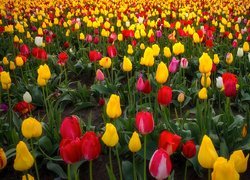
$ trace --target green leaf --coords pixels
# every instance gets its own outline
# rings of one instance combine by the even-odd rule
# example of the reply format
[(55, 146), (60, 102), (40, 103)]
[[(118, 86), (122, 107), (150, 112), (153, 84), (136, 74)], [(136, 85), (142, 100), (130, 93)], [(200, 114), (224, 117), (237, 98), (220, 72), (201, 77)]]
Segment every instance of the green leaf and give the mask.
[(225, 139), (224, 141), (224, 137), (220, 143), (220, 156), (222, 156), (226, 158), (226, 160), (229, 156), (229, 152)]
[(45, 150), (47, 151), (45, 152), (51, 152), (53, 150), (53, 146), (51, 140), (46, 136), (44, 136), (40, 138), (38, 142), (41, 148)]
[(80, 105), (76, 105), (78, 106), (73, 110), (72, 110), (71, 114), (72, 114), (80, 110), (91, 107), (95, 106), (93, 103), (89, 102), (81, 102), (81, 104)]
[(112, 170), (111, 169), (108, 165), (106, 165), (107, 173), (108, 171), (109, 180), (116, 180), (115, 176)]
[(61, 166), (57, 164), (52, 162), (53, 161), (49, 161), (47, 164), (47, 169), (50, 170), (55, 173), (61, 178), (63, 179), (67, 179), (67, 175), (64, 171)]
[(122, 161), (122, 168), (123, 176), (125, 180), (129, 180), (133, 179), (133, 164), (129, 161)]

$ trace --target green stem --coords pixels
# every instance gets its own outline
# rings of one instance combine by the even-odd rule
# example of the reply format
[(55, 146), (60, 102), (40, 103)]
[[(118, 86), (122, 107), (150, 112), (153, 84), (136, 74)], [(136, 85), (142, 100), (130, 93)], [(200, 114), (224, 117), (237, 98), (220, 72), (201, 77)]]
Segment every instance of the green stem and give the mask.
[(208, 180), (212, 179), (211, 178), (211, 169), (209, 167), (208, 172)]
[(26, 180), (29, 180), (28, 176), (28, 172), (26, 173), (25, 174)]
[(111, 155), (112, 151), (111, 147), (109, 147), (109, 158), (110, 168), (113, 174), (113, 170), (112, 159), (112, 153)]
[(188, 179), (187, 178), (187, 170), (188, 164), (188, 160), (186, 160), (185, 167), (184, 176), (184, 180)]
[(34, 158), (34, 162), (36, 174), (37, 180), (40, 180), (38, 169), (36, 161), (35, 153), (33, 143), (32, 137), (31, 139), (31, 145), (32, 153)]
[(135, 159), (135, 153), (133, 153), (133, 172), (134, 180), (137, 180), (136, 172)]
[(42, 91), (43, 95), (45, 108), (47, 117), (48, 117), (48, 109), (46, 100), (45, 87), (42, 87)]
[(70, 168), (70, 164), (68, 164), (67, 167), (67, 172), (68, 180), (71, 180)]
[(122, 171), (120, 161), (118, 150), (117, 146), (116, 148), (116, 152), (117, 160), (119, 171), (120, 180), (124, 179), (122, 177)]
[(92, 166), (93, 168), (93, 163), (91, 159), (89, 162), (89, 179), (92, 180), (93, 180), (93, 171)]
[(146, 169), (146, 135), (144, 135), (144, 180), (148, 179), (147, 178)]
[(77, 171), (77, 168), (75, 166), (74, 171), (74, 176), (75, 180), (78, 180), (79, 179)]

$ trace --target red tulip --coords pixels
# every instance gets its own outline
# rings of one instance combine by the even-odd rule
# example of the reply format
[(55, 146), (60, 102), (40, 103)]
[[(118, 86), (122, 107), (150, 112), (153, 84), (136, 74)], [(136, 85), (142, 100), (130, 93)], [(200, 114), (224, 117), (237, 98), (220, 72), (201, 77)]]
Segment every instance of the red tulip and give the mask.
[(43, 60), (41, 61), (46, 61), (48, 59), (47, 54), (47, 53), (44, 49), (40, 48), (42, 49), (39, 49), (38, 59)]
[(148, 94), (151, 92), (152, 88), (150, 84), (150, 81), (149, 80), (145, 80), (144, 85), (144, 89), (142, 91), (143, 93)]
[(155, 42), (155, 38), (153, 34), (149, 39), (150, 44), (151, 43), (154, 43)]
[(162, 149), (159, 149), (155, 151), (150, 160), (149, 165), (149, 169), (150, 173), (154, 178), (159, 179), (163, 179), (167, 178), (170, 174), (172, 169), (172, 165), (170, 157), (166, 151)]
[(45, 39), (46, 43), (50, 44), (51, 43), (53, 39), (52, 36), (49, 35), (48, 37), (47, 35)]
[(107, 52), (109, 57), (112, 58), (117, 56), (117, 51), (115, 46), (113, 45), (109, 45), (107, 48)]
[(70, 117), (65, 117), (63, 121), (62, 122), (60, 129), (60, 133), (63, 139), (74, 139), (78, 137), (78, 139), (81, 135), (81, 131), (79, 121), (77, 117), (75, 116), (68, 116)]
[(33, 48), (31, 54), (32, 52), (32, 57), (33, 55), (36, 59), (38, 57), (39, 49), (38, 47), (35, 47)]
[(122, 33), (124, 38), (127, 38), (132, 37), (130, 38), (134, 37), (134, 31), (132, 30), (123, 30)]
[(62, 52), (58, 55), (58, 59), (57, 64), (62, 65), (60, 66), (64, 66), (68, 59), (68, 54), (66, 52)]
[(97, 51), (93, 50), (89, 52), (89, 58), (91, 62), (94, 62), (100, 60), (102, 57), (101, 53)]
[(149, 112), (145, 111), (141, 111), (136, 114), (136, 118), (135, 123), (136, 127), (141, 134), (145, 135), (151, 133), (154, 129), (154, 122), (153, 115)]
[(196, 152), (196, 147), (194, 142), (192, 141), (194, 140), (190, 140), (188, 141), (184, 144), (183, 144), (182, 148), (182, 152), (185, 157), (187, 158), (191, 158), (195, 156)]
[(170, 87), (166, 86), (162, 86), (159, 90), (158, 93), (158, 97), (157, 97), (159, 105), (160, 104), (166, 106), (170, 104), (172, 100), (172, 89)]
[(80, 139), (78, 138), (74, 139), (62, 139), (61, 143), (60, 141), (59, 149), (61, 158), (67, 163), (70, 164), (80, 161), (82, 157), (82, 153), (81, 148), (82, 150), (82, 144)]
[(26, 57), (28, 57), (30, 53), (30, 50), (28, 46), (29, 45), (23, 44), (19, 47), (20, 53), (20, 54)]
[(17, 112), (22, 115), (26, 115), (27, 114), (33, 110), (34, 110), (35, 106), (31, 104), (24, 101), (20, 101), (22, 102), (18, 102), (14, 107), (14, 111)]
[(224, 73), (222, 76), (223, 81), (224, 89), (225, 96), (230, 97), (235, 97), (237, 93), (236, 84), (237, 86), (238, 81), (236, 77), (237, 76), (231, 73)]
[(63, 45), (65, 49), (66, 47), (66, 49), (69, 48), (69, 44), (70, 46), (69, 42), (66, 41)]
[(158, 144), (158, 148), (162, 148), (170, 155), (172, 155), (177, 149), (181, 141), (181, 137), (176, 134), (172, 134), (172, 133), (166, 130), (165, 130), (163, 131), (162, 131), (160, 135)]
[(95, 37), (94, 38), (93, 43), (96, 44), (100, 43), (99, 42), (99, 37), (97, 36)]
[(101, 151), (101, 145), (99, 139), (95, 133), (91, 131), (89, 131), (84, 134), (82, 138), (82, 154), (84, 158), (84, 159), (89, 160), (94, 160), (94, 159), (98, 158), (99, 155)]

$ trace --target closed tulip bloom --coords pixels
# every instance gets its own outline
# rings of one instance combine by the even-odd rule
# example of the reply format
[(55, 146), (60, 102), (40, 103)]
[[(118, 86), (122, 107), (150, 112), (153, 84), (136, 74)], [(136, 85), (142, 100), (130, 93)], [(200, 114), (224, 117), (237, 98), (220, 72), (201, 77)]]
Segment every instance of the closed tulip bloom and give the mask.
[(132, 70), (132, 63), (130, 59), (128, 57), (124, 56), (123, 60), (123, 64), (122, 67), (123, 71), (128, 72)]
[(59, 149), (61, 158), (68, 164), (72, 164), (77, 162), (81, 160), (82, 158), (82, 144), (80, 139), (78, 138), (74, 139), (62, 139), (61, 143), (60, 141)]
[(204, 135), (202, 140), (198, 154), (198, 161), (200, 165), (204, 168), (210, 169), (208, 168), (213, 168), (214, 164), (218, 157), (218, 155), (210, 138), (206, 135)]
[(121, 116), (122, 112), (120, 104), (120, 97), (118, 95), (112, 94), (110, 97), (110, 98), (107, 104), (106, 111), (107, 114), (109, 118), (117, 118)]
[(201, 82), (201, 84), (202, 86), (207, 88), (210, 87), (211, 83), (210, 75), (209, 77), (208, 75), (205, 79), (205, 75), (202, 75)]
[(127, 53), (129, 54), (133, 54), (134, 51), (132, 45), (129, 44), (128, 47)]
[(46, 86), (47, 82), (48, 81), (44, 79), (39, 76), (38, 76), (37, 80), (37, 84), (42, 87), (42, 86)]
[(177, 55), (184, 53), (185, 49), (183, 44), (180, 42), (176, 43), (173, 45), (173, 52), (176, 56)]
[(164, 56), (168, 58), (171, 57), (172, 54), (170, 48), (168, 47), (164, 47), (163, 52), (164, 50)]
[(195, 32), (193, 35), (193, 42), (196, 43), (200, 43), (201, 41), (199, 36), (198, 33)]
[[(32, 175), (28, 174), (27, 175), (27, 176), (25, 175), (22, 176), (22, 180), (31, 180), (35, 180), (35, 179)], [(28, 179), (26, 178), (28, 177)]]
[(218, 54), (214, 54), (214, 58), (213, 60), (214, 64), (217, 64), (215, 65), (219, 64), (220, 60), (219, 59)]
[(149, 80), (147, 78), (144, 82), (144, 89), (141, 91), (145, 94), (149, 94), (151, 92), (152, 88)]
[(104, 68), (110, 68), (111, 64), (112, 63), (110, 58), (108, 57), (103, 57), (99, 62), (100, 66), (102, 66)]
[(16, 149), (16, 157), (14, 161), (14, 169), (18, 171), (24, 171), (28, 170), (33, 166), (34, 162), (34, 158), (29, 151), (26, 145), (23, 141), (21, 141), (17, 144)]
[(139, 136), (139, 134), (135, 131), (134, 131), (129, 141), (129, 142), (128, 146), (130, 151), (134, 153), (139, 151), (141, 148), (141, 142)]
[(136, 88), (139, 92), (143, 91), (143, 90), (145, 87), (144, 81), (142, 77), (140, 76), (137, 81), (136, 84)]
[(181, 58), (180, 65), (181, 68), (186, 69), (188, 66), (188, 60), (185, 58)]
[(166, 106), (170, 104), (172, 101), (172, 91), (171, 87), (166, 86), (162, 86), (158, 91), (158, 94), (157, 99), (159, 104), (162, 105)]
[(161, 61), (158, 65), (155, 77), (157, 82), (161, 84), (165, 83), (167, 81), (169, 74), (168, 69), (165, 63)]
[(243, 50), (244, 49), (239, 47), (237, 50), (237, 57), (243, 57), (244, 53)]
[(21, 46), (20, 44), (19, 51), (20, 49), (20, 54), (24, 56), (28, 57), (30, 53), (30, 50), (28, 46), (29, 45), (23, 44)]
[(97, 69), (96, 74), (96, 80), (101, 81), (102, 81), (106, 78), (105, 77), (103, 73), (100, 69)]
[(102, 140), (106, 145), (110, 147), (114, 147), (118, 142), (119, 141), (119, 137), (115, 126), (113, 124), (109, 123), (108, 124), (107, 122), (105, 131), (104, 133), (101, 139), (102, 139)]
[(0, 150), (0, 170), (4, 169), (5, 168), (7, 164), (7, 160), (6, 155), (3, 149), (1, 147)]
[(101, 145), (98, 137), (94, 132), (90, 131), (87, 131), (83, 136), (81, 140), (82, 144), (82, 154), (84, 159), (88, 160), (92, 160), (96, 159), (100, 155), (101, 149)]
[(190, 141), (186, 141), (183, 145), (182, 148), (182, 152), (185, 157), (187, 158), (191, 158), (195, 156), (196, 154), (196, 148), (195, 144), (193, 140), (188, 140)]
[(204, 87), (199, 91), (198, 95), (199, 99), (200, 99), (204, 100), (208, 98), (207, 93), (207, 89)]
[(22, 133), (24, 137), (28, 139), (33, 138), (37, 138), (41, 136), (42, 132), (42, 124), (37, 120), (34, 118), (30, 117), (28, 118), (24, 120), (23, 120), (21, 128)]
[(43, 43), (43, 37), (37, 36), (35, 38), (35, 45), (39, 47), (41, 47)]
[(177, 99), (179, 103), (183, 103), (185, 99), (185, 95), (183, 92), (179, 93), (178, 97), (177, 98)]
[(152, 113), (145, 111), (141, 111), (136, 114), (135, 125), (139, 132), (140, 133), (144, 135), (151, 133), (154, 129), (154, 121)]
[(74, 139), (78, 137), (79, 139), (81, 135), (81, 130), (79, 121), (78, 117), (73, 115), (74, 116), (69, 116), (64, 118), (61, 124), (60, 129), (60, 133), (63, 139)]
[(178, 60), (174, 57), (173, 57), (169, 65), (169, 72), (172, 73), (176, 73), (178, 69), (179, 65), (179, 62), (181, 61)]
[(160, 47), (156, 44), (154, 44), (153, 46), (152, 44), (153, 54), (154, 58), (155, 57), (159, 55), (160, 51)]
[(113, 45), (109, 45), (107, 48), (107, 52), (109, 57), (112, 58), (116, 57), (117, 55), (117, 51), (115, 46)]
[(40, 78), (47, 80), (49, 80), (51, 78), (51, 74), (49, 66), (46, 64), (42, 65), (40, 65), (37, 71), (39, 76), (40, 76)]
[(82, 33), (80, 33), (79, 38), (81, 40), (85, 40), (85, 35)]
[(10, 70), (14, 70), (16, 67), (14, 62), (12, 60), (11, 62), (10, 60), (9, 65)]
[(248, 42), (244, 42), (243, 45), (243, 50), (244, 52), (248, 52), (250, 48), (249, 47), (249, 43)]
[(224, 88), (224, 92), (225, 96), (230, 97), (235, 97), (237, 94), (237, 86), (238, 80), (236, 76), (237, 75), (235, 75), (231, 73), (224, 73), (222, 76)]
[(27, 103), (31, 103), (32, 102), (32, 98), (29, 92), (27, 90), (23, 95), (23, 100)]
[(160, 180), (161, 179), (166, 179), (170, 174), (172, 169), (172, 165), (170, 157), (166, 151), (162, 149), (159, 149), (155, 151), (150, 160), (149, 165), (149, 171), (151, 175), (155, 178)]
[(2, 61), (4, 65), (8, 65), (9, 64), (9, 60), (6, 58), (8, 57), (4, 57)]
[(19, 67), (23, 66), (24, 62), (21, 56), (17, 56), (15, 59), (15, 62), (18, 67)]
[(154, 65), (154, 56), (153, 56), (154, 54), (153, 49), (149, 47), (147, 47), (144, 52), (144, 56), (141, 58), (140, 63), (142, 65), (149, 66), (149, 67)]
[(234, 164), (234, 166), (237, 172), (239, 173), (243, 173), (247, 170), (248, 160), (249, 158), (249, 154), (247, 154), (246, 158), (242, 150), (237, 150), (233, 152), (230, 157), (229, 161), (232, 161)]
[(199, 71), (202, 73), (207, 73), (211, 72), (213, 64), (212, 60), (208, 54), (207, 53), (203, 53), (201, 57), (199, 59)]
[(10, 88), (11, 84), (11, 79), (9, 73), (10, 72), (2, 71), (1, 74), (1, 81), (2, 89), (7, 90)]
[(172, 133), (166, 130), (165, 130), (161, 132), (159, 137), (158, 146), (159, 150), (161, 148), (165, 150), (169, 155), (171, 155), (176, 151), (179, 146), (181, 141), (181, 137), (179, 135), (175, 134)]
[(220, 76), (216, 78), (216, 87), (220, 89), (223, 88), (223, 81), (222, 76), (221, 78)]
[(215, 162), (213, 167), (213, 171), (211, 175), (212, 176), (212, 180), (238, 180), (241, 178), (235, 169), (233, 162), (228, 161), (223, 157), (219, 157)]
[(64, 66), (68, 60), (69, 57), (67, 53), (65, 52), (60, 52), (58, 56), (58, 59), (57, 64), (62, 65), (60, 66)]
[(226, 63), (230, 65), (233, 61), (233, 57), (232, 53), (227, 53), (226, 58)]
[(89, 56), (90, 62), (95, 62), (101, 59), (102, 58), (102, 54), (100, 52), (93, 50), (89, 52)]

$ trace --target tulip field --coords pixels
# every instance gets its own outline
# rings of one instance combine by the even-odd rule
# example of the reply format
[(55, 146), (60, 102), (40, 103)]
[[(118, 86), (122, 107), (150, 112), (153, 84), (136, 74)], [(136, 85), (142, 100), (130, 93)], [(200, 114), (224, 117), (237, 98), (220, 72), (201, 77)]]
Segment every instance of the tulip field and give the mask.
[(24, 180), (61, 179), (77, 180), (82, 179), (97, 180), (101, 179), (140, 180), (154, 179), (189, 180), (250, 180), (249, 156), (250, 146), (250, 0), (110, 0), (1, 0), (0, 5), (0, 179), (20, 179)]

